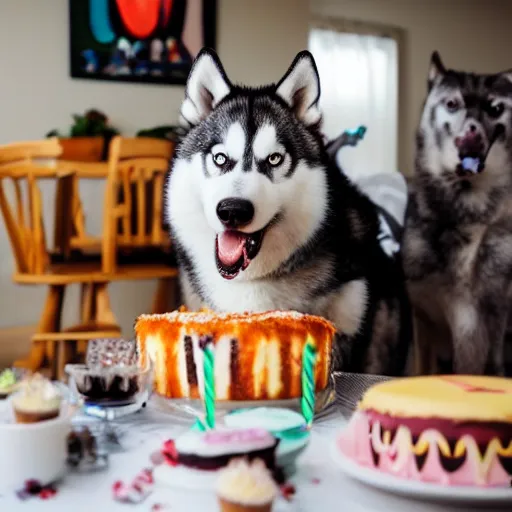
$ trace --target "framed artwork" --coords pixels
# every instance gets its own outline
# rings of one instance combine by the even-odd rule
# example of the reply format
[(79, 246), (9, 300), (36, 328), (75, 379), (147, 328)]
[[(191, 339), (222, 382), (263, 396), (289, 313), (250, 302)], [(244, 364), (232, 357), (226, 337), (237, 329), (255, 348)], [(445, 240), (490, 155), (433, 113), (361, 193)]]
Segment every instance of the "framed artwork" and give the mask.
[(203, 46), (216, 47), (217, 0), (69, 0), (70, 40), (70, 73), (73, 78), (163, 84), (185, 84), (193, 60)]

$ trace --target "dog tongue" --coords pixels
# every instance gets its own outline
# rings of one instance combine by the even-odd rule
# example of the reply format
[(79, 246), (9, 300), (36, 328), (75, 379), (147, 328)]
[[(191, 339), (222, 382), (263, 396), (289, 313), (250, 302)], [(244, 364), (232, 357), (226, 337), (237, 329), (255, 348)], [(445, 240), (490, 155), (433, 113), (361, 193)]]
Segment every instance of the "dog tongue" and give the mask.
[(218, 257), (224, 265), (234, 265), (240, 258), (243, 254), (246, 237), (240, 233), (238, 233), (231, 231), (226, 231), (218, 235)]

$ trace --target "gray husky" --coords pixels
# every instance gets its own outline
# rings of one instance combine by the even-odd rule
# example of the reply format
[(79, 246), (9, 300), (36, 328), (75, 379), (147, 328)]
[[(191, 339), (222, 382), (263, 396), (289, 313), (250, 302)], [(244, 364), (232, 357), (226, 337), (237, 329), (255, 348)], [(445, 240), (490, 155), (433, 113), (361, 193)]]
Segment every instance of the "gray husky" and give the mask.
[(166, 192), (168, 218), (181, 269), (181, 286), (185, 304), (193, 310), (203, 306), (220, 311), (294, 310), (324, 316), (334, 323), (339, 333), (335, 351), (335, 368), (395, 375), (402, 373), (407, 355), (407, 338), (402, 329), (402, 306), (406, 295), (400, 266), (386, 256), (378, 243), (378, 218), (373, 204), (344, 177), (328, 158), (320, 132), (321, 114), (318, 104), (320, 92), (319, 76), (312, 55), (306, 51), (299, 53), (282, 79), (276, 84), (258, 88), (237, 87), (230, 82), (216, 54), (204, 48), (196, 59), (188, 79), (180, 122), (190, 130), (175, 151)]
[(512, 72), (485, 75), (449, 70), (444, 67), (438, 54), (433, 53), (428, 80), (428, 91), (417, 136), (416, 172), (406, 220), (403, 250), (404, 268), (414, 312), (420, 371), (427, 371), (481, 374), (487, 373), (504, 374), (504, 345), (510, 298), (512, 270)]

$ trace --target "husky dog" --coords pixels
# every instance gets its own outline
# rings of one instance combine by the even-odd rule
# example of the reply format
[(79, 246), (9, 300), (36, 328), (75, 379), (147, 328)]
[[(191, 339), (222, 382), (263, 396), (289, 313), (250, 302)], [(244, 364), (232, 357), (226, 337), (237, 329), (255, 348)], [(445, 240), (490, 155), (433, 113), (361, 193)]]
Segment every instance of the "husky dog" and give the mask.
[(480, 374), (489, 373), (502, 374), (504, 370), (504, 340), (507, 324), (512, 266), (512, 72), (484, 75), (445, 69), (437, 52), (432, 57), (428, 79), (428, 91), (417, 136), (416, 172), (407, 214), (403, 248), (403, 263), (412, 305), (415, 312), (417, 344), (423, 371), (435, 371)]
[(220, 311), (294, 310), (323, 316), (333, 322), (341, 335), (335, 346), (335, 368), (390, 374), (401, 374), (407, 354), (407, 338), (401, 331), (402, 303), (406, 296), (401, 270), (383, 252), (378, 242), (378, 218), (373, 204), (348, 181), (328, 159), (319, 129), (321, 121), (319, 106), (320, 84), (315, 62), (309, 51), (299, 53), (282, 79), (276, 84), (258, 88), (237, 87), (230, 82), (216, 54), (204, 48), (195, 60), (187, 82), (185, 99), (181, 111), (181, 122), (190, 129), (175, 152), (166, 192), (168, 218), (180, 265), (182, 292), (186, 305), (193, 310), (203, 306)]

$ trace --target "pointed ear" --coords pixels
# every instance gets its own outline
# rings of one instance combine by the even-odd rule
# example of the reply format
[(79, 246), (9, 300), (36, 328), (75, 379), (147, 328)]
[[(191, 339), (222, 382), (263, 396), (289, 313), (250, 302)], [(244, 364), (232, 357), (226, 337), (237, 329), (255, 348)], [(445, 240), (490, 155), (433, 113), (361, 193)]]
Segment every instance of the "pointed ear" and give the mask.
[(428, 90), (430, 90), (438, 78), (443, 76), (446, 72), (446, 69), (442, 62), (441, 58), (438, 52), (434, 51), (431, 57), (430, 65), (428, 75)]
[(510, 82), (512, 82), (512, 69), (508, 69), (497, 74), (507, 79)]
[(293, 110), (297, 118), (309, 126), (319, 125), (321, 121), (321, 112), (318, 104), (320, 96), (320, 81), (316, 65), (312, 54), (308, 51), (302, 51), (296, 57), (288, 70), (284, 76), (276, 86), (276, 94), (282, 98)]
[(208, 116), (211, 112), (223, 98), (229, 94), (232, 86), (216, 53), (212, 50), (207, 48), (203, 48), (198, 55), (193, 64), (187, 80), (185, 95), (185, 99), (181, 108), (180, 122), (183, 127), (190, 128), (196, 125)]

